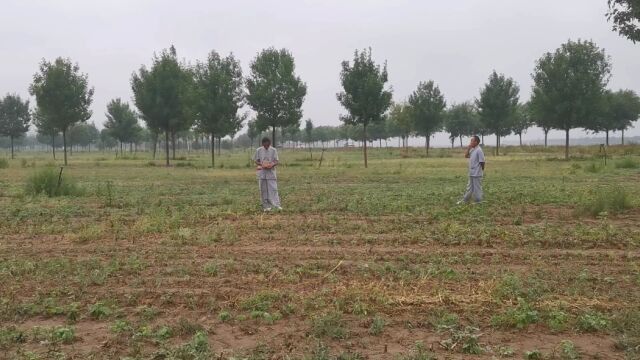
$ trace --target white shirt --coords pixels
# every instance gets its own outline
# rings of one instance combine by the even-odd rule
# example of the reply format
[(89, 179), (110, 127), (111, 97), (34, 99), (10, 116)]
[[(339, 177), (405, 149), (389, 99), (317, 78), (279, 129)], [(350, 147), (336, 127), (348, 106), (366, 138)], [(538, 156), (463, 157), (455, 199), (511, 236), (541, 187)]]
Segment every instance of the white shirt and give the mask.
[(480, 146), (479, 145), (469, 151), (469, 177), (483, 177), (483, 171), (482, 167), (480, 163), (484, 163), (485, 159), (484, 154)]
[[(273, 147), (269, 147), (269, 149), (267, 149), (263, 146), (256, 150), (253, 160), (260, 163), (269, 162), (274, 163), (275, 161), (279, 161), (277, 150)], [(273, 180), (277, 179), (275, 166), (270, 169), (265, 169), (259, 170), (257, 174), (259, 179), (266, 179)]]

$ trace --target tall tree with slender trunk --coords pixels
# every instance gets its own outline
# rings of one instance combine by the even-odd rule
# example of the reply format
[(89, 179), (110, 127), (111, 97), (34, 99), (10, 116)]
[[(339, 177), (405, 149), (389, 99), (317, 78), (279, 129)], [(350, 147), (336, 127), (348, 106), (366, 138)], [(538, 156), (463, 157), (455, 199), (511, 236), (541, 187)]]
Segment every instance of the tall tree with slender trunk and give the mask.
[(608, 105), (608, 113), (611, 118), (612, 128), (614, 130), (622, 132), (622, 145), (624, 145), (624, 131), (632, 126), (633, 122), (637, 121), (640, 117), (640, 97), (632, 90), (620, 90), (612, 93), (612, 96)]
[(214, 139), (223, 137), (235, 132), (238, 126), (243, 123), (237, 124), (238, 111), (244, 104), (245, 93), (244, 91), (242, 71), (239, 61), (231, 54), (223, 59), (216, 51), (211, 51), (206, 62), (197, 64), (195, 70), (196, 96), (195, 106), (196, 118), (196, 126), (199, 131), (211, 136), (211, 157), (212, 167), (215, 167)]
[(392, 127), (397, 130), (397, 134), (401, 139), (403, 148), (406, 152), (408, 148), (408, 140), (411, 135), (414, 131), (414, 124), (412, 120), (411, 111), (411, 106), (405, 102), (400, 102), (402, 103), (397, 103), (392, 106), (390, 111), (389, 118)]
[(11, 148), (11, 158), (14, 159), (14, 140), (23, 136), (29, 129), (31, 117), (28, 100), (23, 101), (19, 95), (15, 94), (8, 94), (2, 99), (0, 99), (0, 135), (6, 136), (10, 138)]
[(474, 132), (477, 127), (479, 121), (477, 112), (473, 103), (471, 101), (458, 104), (452, 105), (446, 114), (445, 127), (446, 131), (450, 134), (449, 137), (453, 148), (456, 139), (460, 139), (464, 136), (471, 136), (476, 134)]
[(36, 101), (39, 111), (43, 116), (43, 120), (49, 122), (50, 127), (58, 130), (63, 134), (64, 164), (68, 165), (66, 135), (68, 130), (72, 125), (88, 120), (93, 113), (89, 108), (93, 99), (94, 89), (89, 87), (87, 74), (80, 73), (79, 65), (72, 63), (70, 59), (57, 58), (53, 63), (43, 60), (40, 64), (39, 72), (34, 75), (33, 82), (30, 87), (30, 94), (36, 97)]
[(476, 104), (480, 118), (483, 127), (496, 136), (496, 156), (499, 155), (500, 143), (501, 137), (508, 135), (512, 132), (513, 123), (519, 100), (519, 87), (512, 78), (508, 78), (504, 75), (493, 71), (489, 78), (488, 82), (481, 91), (480, 96), (476, 101)]
[(524, 104), (519, 104), (514, 115), (513, 124), (513, 133), (519, 136), (519, 146), (523, 147), (522, 146), (522, 136), (532, 125), (531, 117), (530, 115), (529, 102)]
[(388, 81), (388, 75), (386, 62), (382, 67), (374, 62), (372, 58), (371, 49), (365, 50), (361, 52), (355, 51), (353, 65), (348, 61), (343, 61), (340, 77), (344, 91), (337, 94), (337, 99), (349, 114), (341, 117), (341, 121), (347, 125), (362, 125), (362, 138), (364, 150), (364, 160), (365, 168), (368, 168), (367, 149), (367, 127), (371, 124), (384, 120), (384, 115), (391, 106), (392, 92), (384, 86)]
[(429, 150), (431, 137), (443, 127), (445, 115), (446, 103), (444, 96), (437, 85), (432, 81), (420, 82), (417, 88), (409, 97), (408, 101), (412, 108), (411, 115), (417, 135), (425, 136), (425, 146), (427, 157)]
[(307, 91), (307, 85), (296, 75), (294, 58), (288, 50), (284, 49), (278, 50), (273, 47), (260, 52), (250, 65), (251, 73), (246, 80), (248, 105), (257, 113), (256, 124), (261, 131), (272, 129), (272, 145), (276, 147), (276, 128), (284, 128), (292, 126), (299, 127), (302, 116), (302, 107)]
[(131, 84), (134, 96), (134, 102), (150, 130), (164, 133), (165, 139), (164, 143), (165, 147), (166, 167), (170, 165), (170, 139), (175, 141), (175, 134), (179, 131), (189, 127), (193, 116), (193, 108), (194, 94), (193, 77), (187, 66), (178, 60), (175, 47), (171, 46), (168, 50), (163, 50), (160, 54), (153, 57), (150, 70), (143, 65), (138, 72), (132, 75)]
[(142, 129), (138, 122), (138, 116), (128, 103), (124, 102), (119, 98), (111, 100), (107, 105), (106, 120), (104, 127), (109, 130), (109, 134), (120, 142), (120, 153), (123, 154), (123, 143), (133, 143), (138, 137)]
[(534, 83), (530, 105), (536, 119), (544, 119), (553, 128), (565, 131), (565, 159), (569, 160), (569, 133), (572, 128), (588, 128), (600, 119), (605, 108), (605, 89), (610, 77), (611, 67), (609, 57), (591, 41), (570, 41), (564, 44), (553, 53), (546, 53), (537, 62), (533, 77)]

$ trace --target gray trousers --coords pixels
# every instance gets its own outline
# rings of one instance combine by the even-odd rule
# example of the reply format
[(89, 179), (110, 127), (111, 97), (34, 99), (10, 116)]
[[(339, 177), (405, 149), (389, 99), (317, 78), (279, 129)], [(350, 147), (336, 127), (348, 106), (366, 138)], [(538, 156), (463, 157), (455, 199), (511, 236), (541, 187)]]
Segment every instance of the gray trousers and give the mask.
[(280, 201), (278, 193), (277, 183), (277, 179), (258, 179), (260, 192), (261, 196), (262, 205), (264, 209), (274, 207), (280, 207)]
[(472, 196), (476, 202), (481, 202), (483, 198), (482, 183), (482, 177), (470, 176), (468, 184), (462, 200), (464, 202), (469, 202)]

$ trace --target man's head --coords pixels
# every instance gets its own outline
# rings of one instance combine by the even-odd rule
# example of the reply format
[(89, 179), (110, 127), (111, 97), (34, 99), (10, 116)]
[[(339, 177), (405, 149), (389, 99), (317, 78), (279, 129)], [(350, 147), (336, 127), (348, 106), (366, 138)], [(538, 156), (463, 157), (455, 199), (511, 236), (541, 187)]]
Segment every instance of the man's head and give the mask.
[(470, 143), (472, 147), (475, 147), (479, 145), (480, 144), (480, 140), (479, 136), (475, 135), (471, 137), (471, 139)]
[(267, 149), (269, 148), (271, 144), (271, 140), (267, 137), (264, 137), (261, 142), (264, 148), (265, 147)]

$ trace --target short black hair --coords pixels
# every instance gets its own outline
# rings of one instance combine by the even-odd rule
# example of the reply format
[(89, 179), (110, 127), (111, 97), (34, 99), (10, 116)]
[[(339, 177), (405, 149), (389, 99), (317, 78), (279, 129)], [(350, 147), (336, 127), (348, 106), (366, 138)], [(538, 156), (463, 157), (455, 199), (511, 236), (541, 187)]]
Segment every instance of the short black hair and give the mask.
[(478, 145), (481, 141), (479, 136), (475, 135), (473, 135), (472, 138), (476, 140), (478, 143)]
[(271, 143), (271, 142), (270, 138), (266, 137), (265, 137), (263, 138), (262, 138), (261, 142), (262, 144), (267, 143)]

